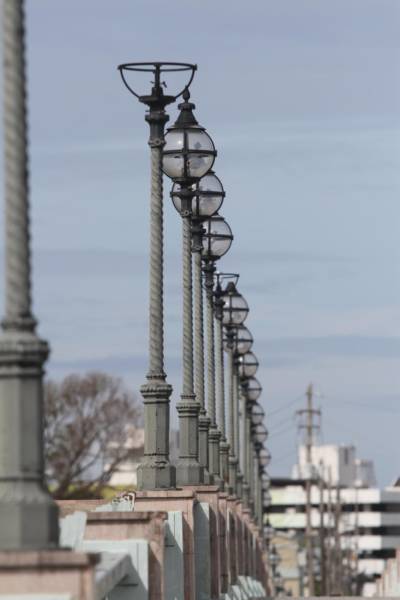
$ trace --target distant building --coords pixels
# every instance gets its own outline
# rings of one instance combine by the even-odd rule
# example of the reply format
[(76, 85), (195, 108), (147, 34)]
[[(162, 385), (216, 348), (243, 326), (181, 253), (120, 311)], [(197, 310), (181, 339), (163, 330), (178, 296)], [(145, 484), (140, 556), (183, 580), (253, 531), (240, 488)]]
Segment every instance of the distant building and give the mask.
[[(376, 487), (376, 481), (372, 461), (357, 459), (354, 446), (312, 446), (312, 478), (314, 482), (311, 493), (311, 501), (312, 507), (311, 518), (315, 541), (316, 565), (320, 563), (319, 554), (321, 526), (320, 505), (323, 505), (323, 536), (333, 539), (335, 524), (334, 508), (339, 495), (340, 500), (340, 515), (337, 519), (342, 548), (353, 568), (353, 576), (363, 588), (359, 590), (359, 595), (372, 596), (375, 591), (375, 581), (383, 571), (385, 562), (389, 558), (394, 557), (396, 549), (400, 547), (400, 487), (396, 486), (386, 488), (382, 490)], [(270, 509), (270, 522), (279, 535), (284, 535), (302, 548), (306, 523), (305, 508), (306, 501), (305, 486), (308, 475), (305, 448), (301, 447), (299, 451), (298, 463), (293, 469), (292, 478), (273, 478), (271, 484), (272, 503)], [(282, 577), (292, 581), (295, 569), (299, 580), (303, 575), (301, 551), (296, 564), (285, 565), (284, 560), (280, 569)], [(320, 476), (324, 482), (323, 489), (317, 484)], [(299, 593), (303, 589), (299, 582)]]
[[(128, 434), (125, 448), (129, 451), (127, 460), (120, 464), (118, 468), (114, 473), (109, 481), (109, 485), (118, 487), (125, 486), (131, 486), (136, 487), (137, 483), (137, 469), (143, 457), (144, 451), (144, 429), (130, 426), (128, 430)], [(170, 433), (170, 459), (173, 463), (178, 459), (179, 437), (179, 431), (172, 430)]]

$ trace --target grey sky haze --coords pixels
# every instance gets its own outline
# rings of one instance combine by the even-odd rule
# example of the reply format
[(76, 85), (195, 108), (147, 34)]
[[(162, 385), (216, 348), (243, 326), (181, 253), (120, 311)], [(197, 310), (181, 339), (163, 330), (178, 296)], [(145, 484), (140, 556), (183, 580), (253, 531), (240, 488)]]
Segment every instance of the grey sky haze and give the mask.
[[(252, 309), (247, 323), (254, 335), (264, 393), (262, 402), (270, 418), (271, 473), (287, 473), (294, 459), (296, 438), (293, 411), (302, 405), (307, 384), (314, 381), (323, 410), (323, 441), (355, 443), (361, 456), (375, 458), (380, 482), (385, 485), (399, 475), (400, 451), (396, 440), (400, 415), (400, 206), (400, 3), (396, 0), (271, 0), (190, 2), (151, 0), (27, 0), (35, 310), (40, 320), (40, 332), (50, 341), (53, 351), (47, 374), (57, 378), (73, 370), (101, 368), (121, 375), (137, 390), (143, 381), (147, 348), (148, 154), (144, 108), (123, 88), (115, 67), (121, 62), (159, 59), (197, 62), (199, 69), (191, 89), (198, 119), (211, 133), (219, 153), (214, 167), (227, 191), (223, 212), (236, 235), (231, 250), (221, 264), (221, 269), (241, 272), (240, 286)], [(168, 197), (170, 182), (165, 180), (166, 296), (166, 358), (169, 379), (174, 386), (174, 403), (180, 392), (180, 223)]]

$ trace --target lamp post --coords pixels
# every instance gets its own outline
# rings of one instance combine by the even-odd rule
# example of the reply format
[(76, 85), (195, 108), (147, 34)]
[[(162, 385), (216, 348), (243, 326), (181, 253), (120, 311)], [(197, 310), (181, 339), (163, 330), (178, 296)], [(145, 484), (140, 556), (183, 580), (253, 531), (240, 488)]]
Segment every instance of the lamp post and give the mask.
[[(241, 410), (242, 416), (242, 469), (243, 473), (242, 492), (243, 501), (245, 507), (249, 507), (250, 493), (250, 474), (249, 470), (250, 430), (248, 419), (248, 411), (247, 384), (248, 378), (242, 374), (240, 379), (242, 406)], [(249, 330), (243, 324), (236, 329), (236, 341), (235, 345), (236, 355), (240, 359), (250, 351), (253, 343), (253, 337)]]
[(262, 527), (262, 500), (261, 477), (263, 470), (262, 460), (260, 458), (261, 451), (263, 450), (263, 445), (268, 436), (268, 432), (263, 423), (255, 424), (252, 422), (252, 433), (254, 453), (254, 458), (253, 471), (255, 475), (254, 494), (254, 513), (259, 526)]
[(246, 422), (247, 426), (246, 428), (247, 450), (247, 467), (249, 491), (248, 500), (248, 504), (251, 510), (254, 511), (254, 485), (255, 481), (254, 472), (254, 459), (253, 455), (254, 451), (254, 446), (252, 434), (253, 428), (251, 413), (250, 413), (252, 405), (257, 401), (261, 394), (262, 388), (258, 380), (253, 376), (245, 380), (245, 392), (247, 401)]
[[(170, 422), (169, 405), (172, 388), (167, 382), (164, 367), (164, 324), (163, 301), (163, 193), (162, 154), (165, 143), (164, 130), (169, 118), (164, 108), (181, 96), (184, 90), (174, 96), (164, 95), (162, 77), (168, 73), (181, 71), (189, 74), (189, 81), (185, 89), (190, 85), (197, 67), (187, 63), (154, 62), (156, 63), (125, 63), (118, 67), (123, 81), (128, 90), (142, 103), (149, 107), (145, 117), (150, 129), (149, 143), (151, 156), (150, 234), (150, 283), (149, 306), (149, 365), (145, 384), (140, 388), (144, 401), (144, 459), (138, 469), (138, 490), (149, 490), (175, 487), (175, 470), (169, 461), (169, 434)], [(150, 94), (138, 94), (128, 81), (133, 73), (151, 73), (155, 79)]]
[[(222, 216), (216, 214), (208, 219), (204, 224), (202, 257), (204, 264), (203, 268), (205, 280), (207, 307), (207, 339), (208, 403), (208, 414), (211, 420), (209, 434), (209, 471), (214, 483), (222, 487), (224, 481), (221, 476), (220, 453), (220, 443), (222, 434), (217, 427), (216, 410), (216, 386), (215, 353), (214, 326), (214, 283), (215, 263), (229, 251), (233, 238), (231, 229)], [(219, 294), (217, 311), (220, 316), (223, 302)], [(221, 386), (222, 365), (219, 363), (219, 386)], [(218, 324), (218, 341), (220, 338), (220, 330)], [(223, 402), (224, 398), (218, 400)]]
[(182, 358), (183, 381), (181, 399), (177, 406), (179, 417), (180, 439), (180, 451), (177, 466), (177, 482), (181, 485), (195, 485), (204, 482), (204, 467), (199, 463), (198, 436), (198, 421), (200, 406), (194, 393), (193, 328), (192, 271), (192, 236), (191, 225), (193, 200), (196, 196), (195, 184), (212, 168), (216, 156), (216, 152), (212, 139), (198, 123), (193, 114), (194, 104), (190, 102), (190, 95), (187, 88), (183, 94), (183, 102), (179, 105), (180, 113), (174, 125), (166, 133), (166, 142), (163, 154), (163, 171), (180, 187), (175, 191), (180, 200), (182, 223), (182, 239), (183, 317)]
[[(200, 409), (198, 422), (199, 440), (198, 460), (204, 471), (204, 482), (209, 484), (208, 461), (208, 434), (211, 421), (206, 412), (205, 401), (204, 356), (203, 300), (202, 260), (203, 240), (203, 221), (216, 213), (222, 205), (225, 195), (222, 184), (214, 172), (210, 171), (193, 185), (194, 193), (192, 200), (192, 248), (194, 256), (193, 267), (194, 299), (194, 387), (196, 398), (200, 405)], [(178, 183), (174, 183), (171, 193), (173, 203), (178, 212), (182, 212), (182, 205), (180, 193), (182, 186)]]
[(3, 0), (2, 36), (3, 48), (4, 139), (5, 171), (5, 317), (1, 324), (0, 351), (0, 550), (46, 549), (58, 545), (58, 509), (44, 485), (43, 433), (43, 367), (49, 352), (48, 344), (36, 335), (36, 321), (32, 313), (28, 166), (25, 46), (24, 4), (22, 0)]
[(227, 346), (229, 361), (229, 405), (230, 409), (229, 418), (230, 425), (229, 430), (229, 443), (230, 447), (229, 464), (229, 486), (232, 493), (238, 493), (237, 484), (238, 458), (239, 443), (237, 427), (238, 411), (238, 386), (236, 369), (234, 364), (235, 358), (235, 338), (237, 327), (243, 324), (248, 314), (249, 310), (247, 303), (241, 294), (237, 291), (235, 281), (229, 281), (222, 297), (224, 303), (223, 308), (223, 323), (226, 329)]

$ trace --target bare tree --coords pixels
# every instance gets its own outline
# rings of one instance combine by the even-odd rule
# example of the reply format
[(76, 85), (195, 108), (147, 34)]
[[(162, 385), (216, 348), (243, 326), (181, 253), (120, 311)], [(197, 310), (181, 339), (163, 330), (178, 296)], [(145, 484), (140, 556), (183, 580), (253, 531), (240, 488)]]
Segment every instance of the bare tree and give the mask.
[(46, 473), (53, 495), (58, 498), (96, 497), (120, 464), (126, 459), (129, 452), (126, 442), (131, 426), (141, 426), (142, 411), (131, 391), (127, 390), (120, 379), (101, 372), (92, 372), (85, 375), (70, 375), (60, 382), (47, 381), (45, 385), (45, 451)]

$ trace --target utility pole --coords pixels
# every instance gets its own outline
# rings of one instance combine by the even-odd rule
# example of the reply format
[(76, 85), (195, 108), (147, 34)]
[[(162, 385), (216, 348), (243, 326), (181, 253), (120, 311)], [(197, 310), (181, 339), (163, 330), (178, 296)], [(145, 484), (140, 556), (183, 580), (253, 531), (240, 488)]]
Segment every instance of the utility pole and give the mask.
[(340, 488), (338, 483), (336, 487), (336, 497), (334, 525), (335, 533), (334, 532), (335, 550), (335, 578), (334, 585), (335, 589), (332, 591), (337, 595), (342, 595), (343, 591), (343, 573), (341, 539), (340, 531), (341, 509), (341, 505)]
[(325, 525), (324, 518), (325, 510), (324, 495), (325, 483), (323, 477), (323, 464), (324, 463), (320, 462), (319, 477), (319, 497), (320, 503), (319, 507), (320, 519), (319, 535), (320, 547), (320, 576), (321, 584), (320, 595), (325, 597), (326, 593), (326, 563), (325, 540)]
[(315, 429), (319, 429), (319, 424), (314, 424), (314, 417), (320, 417), (320, 411), (313, 408), (313, 386), (310, 382), (306, 392), (307, 400), (307, 408), (296, 412), (300, 418), (299, 429), (305, 429), (305, 435), (306, 459), (307, 466), (306, 481), (306, 530), (305, 534), (306, 548), (306, 554), (308, 586), (308, 596), (315, 596), (314, 567), (314, 558), (312, 523), (312, 506), (311, 501), (312, 479), (313, 474), (312, 459), (313, 434)]
[(330, 596), (332, 591), (333, 583), (332, 562), (333, 564), (332, 557), (333, 550), (332, 547), (332, 523), (333, 519), (332, 508), (332, 490), (331, 473), (331, 469), (329, 466), (328, 471), (328, 488), (327, 519), (328, 524), (327, 529), (328, 536), (326, 550), (326, 596)]

